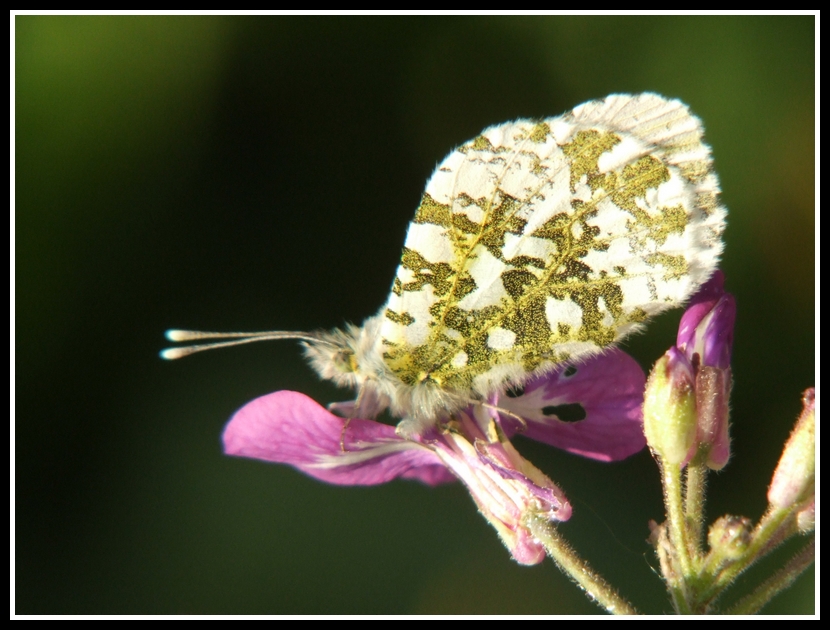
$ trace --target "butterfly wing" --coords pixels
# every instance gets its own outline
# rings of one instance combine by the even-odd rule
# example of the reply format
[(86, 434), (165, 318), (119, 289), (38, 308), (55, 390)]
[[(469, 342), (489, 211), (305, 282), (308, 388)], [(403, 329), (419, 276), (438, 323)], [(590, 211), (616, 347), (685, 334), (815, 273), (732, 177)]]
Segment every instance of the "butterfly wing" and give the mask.
[(492, 127), (446, 156), (431, 178), (408, 231), (401, 262), (381, 322), (383, 361), (406, 386), (426, 383), (450, 392), (487, 395), (511, 383), (521, 383), (571, 358), (587, 356), (623, 338), (656, 313), (683, 303), (713, 272), (722, 249), (725, 210), (717, 204), (718, 185), (708, 148), (702, 141), (702, 125), (684, 104), (652, 94), (617, 95), (584, 104), (564, 116), (539, 121), (521, 120)]
[(516, 431), (527, 437), (579, 455), (605, 461), (620, 460), (640, 451), (646, 444), (642, 422), (642, 409), (645, 375), (637, 362), (620, 349), (611, 348), (599, 355), (582, 360), (564, 362), (546, 374), (532, 378), (520, 388), (508, 389), (498, 400), (503, 425), (508, 432)]

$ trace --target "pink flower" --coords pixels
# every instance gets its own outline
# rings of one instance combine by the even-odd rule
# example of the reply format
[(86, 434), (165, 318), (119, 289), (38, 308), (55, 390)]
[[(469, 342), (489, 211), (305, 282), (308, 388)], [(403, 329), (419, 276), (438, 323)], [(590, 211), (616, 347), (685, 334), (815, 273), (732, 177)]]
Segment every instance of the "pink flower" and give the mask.
[[(334, 414), (299, 392), (280, 391), (253, 400), (238, 411), (225, 428), (223, 439), (227, 454), (292, 465), (308, 475), (329, 483), (344, 485), (376, 485), (398, 478), (415, 479), (432, 486), (458, 479), (465, 484), (481, 512), (495, 528), (514, 559), (523, 564), (538, 564), (546, 553), (523, 524), (528, 515), (542, 515), (550, 520), (565, 521), (571, 516), (571, 506), (557, 485), (516, 451), (507, 436), (523, 429), (528, 437), (603, 461), (622, 459), (642, 449), (644, 445), (641, 411), (644, 374), (636, 362), (622, 351), (614, 349), (578, 364), (566, 364), (549, 374), (529, 382), (523, 389), (469, 408), (450, 417), (437, 419), (432, 428), (422, 434), (401, 436), (394, 427), (371, 420), (356, 418), (348, 420)], [(349, 405), (334, 405), (342, 410)]]

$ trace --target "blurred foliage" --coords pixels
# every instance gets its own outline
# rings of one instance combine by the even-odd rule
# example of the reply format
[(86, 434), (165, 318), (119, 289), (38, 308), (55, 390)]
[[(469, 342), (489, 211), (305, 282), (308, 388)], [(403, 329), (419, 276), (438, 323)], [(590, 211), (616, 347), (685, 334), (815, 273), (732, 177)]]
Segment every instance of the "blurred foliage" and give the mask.
[[(704, 120), (730, 214), (723, 268), (739, 309), (734, 357), (733, 460), (710, 484), (709, 514), (741, 514), (757, 519), (764, 509), (766, 485), (800, 406), (800, 393), (815, 380), (815, 22), (812, 16), (652, 17), (15, 17), (15, 84), (15, 604), (17, 613), (587, 613), (599, 611), (549, 563), (529, 569), (513, 563), (459, 484), (433, 490), (405, 481), (374, 488), (335, 488), (316, 483), (290, 469), (222, 457), (218, 441), (222, 426), (237, 406), (276, 389), (299, 389), (325, 402), (349, 396), (315, 380), (292, 343), (228, 350), (170, 364), (157, 359), (166, 327), (236, 330), (328, 328), (371, 315), (385, 299), (409, 219), (432, 168), (451, 148), (491, 124), (526, 116), (551, 116), (608, 93), (651, 91), (682, 99)], [(579, 551), (647, 613), (669, 611), (646, 539), (648, 519), (663, 519), (657, 470), (646, 452), (613, 466), (583, 460), (521, 439), (518, 448), (566, 490), (576, 514), (562, 529)], [(662, 317), (625, 347), (647, 368), (673, 341), (679, 313)], [(767, 608), (770, 613), (813, 613), (815, 605), (812, 572)]]

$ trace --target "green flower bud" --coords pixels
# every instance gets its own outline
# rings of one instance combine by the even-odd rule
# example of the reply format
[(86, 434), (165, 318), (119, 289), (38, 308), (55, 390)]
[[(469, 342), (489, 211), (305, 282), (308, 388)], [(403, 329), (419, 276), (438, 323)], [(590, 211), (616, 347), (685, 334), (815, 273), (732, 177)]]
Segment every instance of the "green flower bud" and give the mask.
[(673, 347), (657, 361), (650, 374), (646, 387), (643, 407), (644, 427), (647, 442), (652, 450), (666, 463), (679, 464), (687, 461), (693, 456), (696, 445), (696, 407), (693, 369), (687, 358), (677, 348)]
[(708, 540), (710, 548), (721, 557), (732, 560), (741, 556), (747, 548), (751, 540), (752, 524), (749, 518), (726, 515), (717, 519), (709, 529)]

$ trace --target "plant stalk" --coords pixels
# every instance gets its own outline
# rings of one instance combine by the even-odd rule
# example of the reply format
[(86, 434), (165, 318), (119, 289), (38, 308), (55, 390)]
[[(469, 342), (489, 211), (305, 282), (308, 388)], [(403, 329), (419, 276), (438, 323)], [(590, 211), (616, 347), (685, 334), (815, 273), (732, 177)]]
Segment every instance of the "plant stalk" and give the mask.
[(546, 549), (547, 553), (560, 569), (585, 591), (588, 596), (610, 613), (616, 615), (635, 615), (639, 612), (599, 575), (566, 543), (554, 526), (546, 519), (537, 515), (532, 515), (526, 518), (525, 523), (535, 538), (539, 540)]
[(789, 560), (785, 566), (759, 586), (751, 593), (740, 600), (726, 612), (726, 614), (743, 615), (756, 614), (776, 595), (790, 587), (798, 577), (814, 563), (815, 557), (815, 539), (813, 538), (805, 547)]

